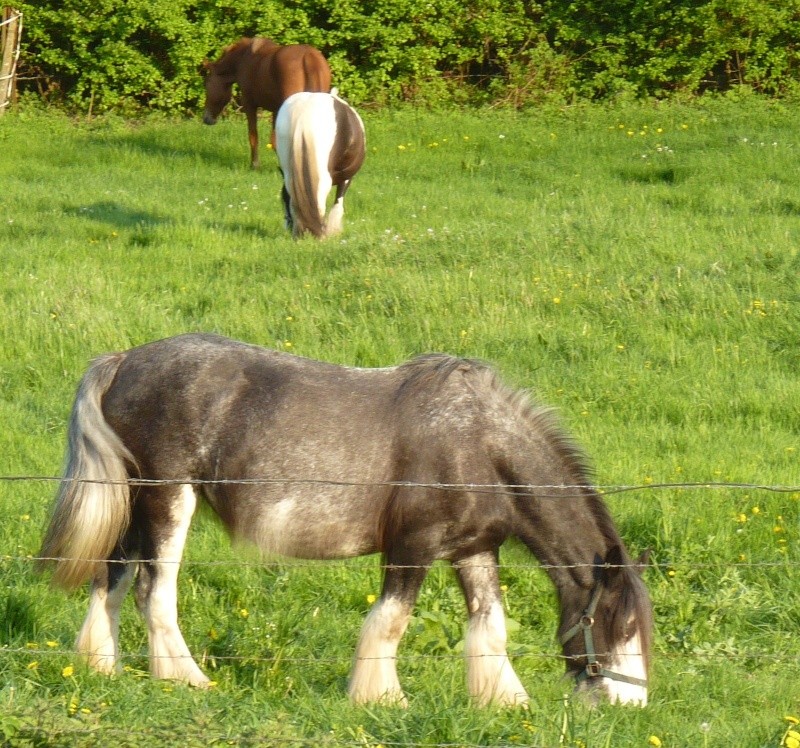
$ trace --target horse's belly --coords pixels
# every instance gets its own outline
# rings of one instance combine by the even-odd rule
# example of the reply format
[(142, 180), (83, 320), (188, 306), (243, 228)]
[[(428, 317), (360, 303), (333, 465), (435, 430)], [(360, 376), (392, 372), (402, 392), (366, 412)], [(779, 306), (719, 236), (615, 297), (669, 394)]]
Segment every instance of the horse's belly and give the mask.
[(380, 550), (378, 536), (379, 502), (352, 496), (352, 489), (336, 491), (328, 489), (310, 496), (306, 493), (284, 492), (282, 497), (274, 501), (251, 503), (234, 523), (235, 533), (253, 542), (265, 552), (293, 557), (315, 559), (344, 558), (374, 553)]

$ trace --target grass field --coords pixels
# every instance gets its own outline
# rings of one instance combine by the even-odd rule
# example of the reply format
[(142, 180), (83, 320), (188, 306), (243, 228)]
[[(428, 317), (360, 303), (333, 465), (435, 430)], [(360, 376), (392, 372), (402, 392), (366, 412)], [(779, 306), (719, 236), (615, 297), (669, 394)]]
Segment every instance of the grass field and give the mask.
[[(342, 746), (490, 745), (575, 746), (775, 746), (780, 744), (788, 715), (800, 716), (800, 549), (800, 131), (797, 106), (744, 100), (527, 112), (365, 112), (369, 157), (347, 197), (344, 235), (326, 242), (292, 241), (283, 228), (276, 160), (266, 153), (262, 172), (250, 172), (244, 119), (234, 116), (209, 129), (194, 121), (75, 120), (32, 108), (0, 117), (0, 508), (0, 745), (319, 745)], [(231, 545), (206, 511), (194, 523), (180, 585), (181, 623), (189, 646), (217, 685), (206, 693), (146, 676), (146, 633), (130, 599), (121, 629), (127, 671), (113, 680), (88, 672), (70, 650), (86, 608), (86, 593), (64, 596), (32, 571), (55, 483), (17, 476), (58, 476), (74, 387), (92, 356), (189, 330), (204, 330), (343, 364), (388, 365), (433, 349), (490, 360), (511, 384), (531, 389), (561, 412), (563, 421), (591, 456), (599, 486), (638, 486), (607, 499), (632, 554), (651, 547), (653, 564), (646, 574), (658, 622), (650, 703), (644, 710), (607, 705), (592, 711), (568, 700), (555, 638), (556, 608), (548, 579), (515, 544), (501, 555), (514, 665), (533, 698), (529, 710), (473, 709), (466, 696), (460, 651), (465, 617), (461, 595), (446, 566), (431, 571), (401, 650), (398, 668), (410, 708), (354, 708), (346, 699), (346, 679), (359, 627), (381, 582), (378, 558), (326, 564), (264, 563)]]

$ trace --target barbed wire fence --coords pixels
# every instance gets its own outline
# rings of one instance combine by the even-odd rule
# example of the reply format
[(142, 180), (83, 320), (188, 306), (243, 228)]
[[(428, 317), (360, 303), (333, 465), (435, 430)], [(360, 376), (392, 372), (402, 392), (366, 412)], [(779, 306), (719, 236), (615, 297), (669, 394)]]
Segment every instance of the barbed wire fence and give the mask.
[[(365, 482), (298, 478), (289, 479), (242, 478), (213, 480), (162, 480), (132, 479), (125, 481), (70, 479), (76, 482), (115, 485), (125, 482), (132, 487), (145, 487), (155, 485), (214, 485), (262, 485), (277, 487), (302, 484), (311, 487), (382, 489), (404, 488), (475, 493), (490, 496), (510, 491), (519, 496), (529, 496), (544, 500), (564, 501), (584, 495), (588, 489), (604, 497), (659, 491), (745, 491), (787, 496), (800, 501), (800, 486), (751, 482), (695, 481), (584, 485), (519, 485), (420, 483), (403, 481)], [(328, 560), (322, 561), (286, 558), (243, 559), (186, 559), (175, 561), (156, 559), (137, 559), (114, 561), (110, 563), (176, 563), (185, 568), (200, 567), (280, 568), (284, 570), (338, 566), (354, 570), (349, 560)], [(270, 656), (209, 653), (208, 649), (190, 654), (196, 661), (233, 664), (240, 663), (272, 665), (279, 663), (306, 667), (350, 664), (352, 656), (321, 656), (293, 657), (282, 654)], [(671, 660), (690, 658), (710, 661), (735, 657), (739, 660), (796, 666), (800, 663), (800, 653), (738, 650), (733, 655), (722, 646), (708, 651), (660, 651), (657, 658)], [(649, 562), (647, 567), (661, 570), (734, 568), (739, 569), (800, 569), (800, 561), (785, 558), (777, 560), (700, 561), (688, 559)], [(21, 646), (0, 646), (0, 654), (12, 657), (75, 658), (76, 652), (51, 642), (45, 648), (35, 642)], [(105, 725), (101, 728), (51, 728), (48, 737), (110, 739), (116, 734), (130, 737), (132, 732)], [(456, 743), (396, 742), (382, 740), (378, 743), (386, 748), (416, 748), (423, 745), (438, 748), (476, 748), (480, 745), (460, 741)], [(605, 564), (580, 564), (500, 563), (499, 569), (550, 569), (609, 566)], [(405, 662), (437, 660), (442, 662), (463, 660), (463, 652), (405, 654), (398, 658)], [(8, 563), (29, 564), (70, 560), (63, 558), (44, 558), (29, 554), (0, 554), (0, 567)], [(0, 476), (0, 485), (25, 482), (63, 484), (64, 478), (39, 475)], [(526, 651), (512, 655), (515, 660), (530, 658), (546, 661), (565, 661), (564, 655), (554, 652)], [(269, 742), (275, 745), (313, 745), (313, 739), (275, 736)], [(362, 739), (350, 740), (337, 738), (324, 741), (327, 745), (347, 747), (379, 744)], [(120, 662), (144, 663), (149, 657), (141, 652), (119, 652)], [(169, 738), (174, 734), (147, 727), (139, 733), (143, 739)], [(209, 742), (247, 742), (246, 736), (220, 735), (208, 735)], [(431, 568), (411, 565), (402, 568)]]

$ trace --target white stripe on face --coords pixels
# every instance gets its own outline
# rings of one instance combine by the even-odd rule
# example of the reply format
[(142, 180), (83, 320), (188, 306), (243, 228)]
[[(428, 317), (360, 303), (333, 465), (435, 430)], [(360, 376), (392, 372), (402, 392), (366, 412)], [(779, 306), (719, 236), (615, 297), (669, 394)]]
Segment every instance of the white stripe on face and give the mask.
[[(607, 669), (615, 673), (647, 681), (647, 672), (645, 659), (642, 649), (643, 643), (639, 632), (612, 652)], [(646, 707), (648, 695), (647, 687), (603, 677), (603, 686), (606, 690), (612, 703), (617, 702), (624, 704), (636, 704)]]

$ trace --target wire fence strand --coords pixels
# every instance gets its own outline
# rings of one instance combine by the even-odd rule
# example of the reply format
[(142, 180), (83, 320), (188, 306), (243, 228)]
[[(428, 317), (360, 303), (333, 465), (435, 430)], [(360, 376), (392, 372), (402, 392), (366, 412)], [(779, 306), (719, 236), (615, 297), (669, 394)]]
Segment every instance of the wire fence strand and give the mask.
[[(779, 494), (800, 494), (800, 485), (786, 485), (749, 482), (705, 481), (653, 482), (622, 484), (505, 484), (450, 483), (403, 481), (357, 481), (322, 479), (301, 477), (283, 478), (249, 477), (210, 479), (200, 479), (187, 477), (163, 479), (131, 478), (123, 480), (71, 478), (40, 475), (2, 475), (0, 483), (30, 482), (65, 483), (138, 487), (169, 486), (264, 486), (273, 487), (305, 485), (318, 488), (391, 489), (399, 488), (485, 494), (494, 495), (511, 492), (517, 495), (554, 499), (583, 498), (587, 490), (606, 496), (643, 491), (651, 492), (669, 490), (703, 490), (760, 491)], [(560, 493), (551, 495), (542, 491), (557, 491)], [(573, 494), (563, 494), (571, 490)]]

